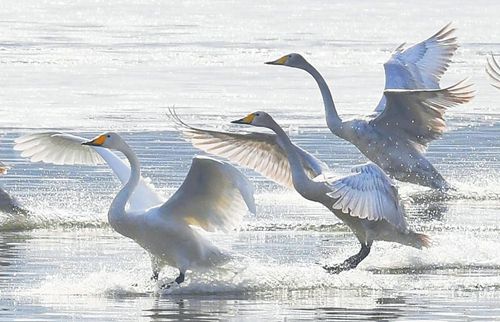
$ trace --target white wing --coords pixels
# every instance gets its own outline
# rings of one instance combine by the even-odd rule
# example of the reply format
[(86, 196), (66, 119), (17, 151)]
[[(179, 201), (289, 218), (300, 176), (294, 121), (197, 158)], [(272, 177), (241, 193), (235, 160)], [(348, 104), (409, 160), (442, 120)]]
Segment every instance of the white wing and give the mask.
[(197, 156), (193, 158), (191, 167), (184, 181), (180, 187), (165, 204), (161, 206), (159, 210), (162, 215), (168, 217), (172, 216), (183, 219), (187, 224), (199, 226), (208, 231), (213, 231), (217, 229), (228, 231), (239, 227), (241, 220), (247, 209), (255, 214), (255, 205), (253, 193), (253, 186), (245, 176), (230, 164), (207, 157)]
[(327, 195), (335, 199), (332, 208), (341, 210), (345, 213), (349, 213), (351, 216), (374, 221), (385, 220), (395, 226), (402, 230), (406, 230), (407, 226), (404, 209), (400, 201), (397, 190), (390, 178), (376, 165), (372, 163), (369, 163), (352, 169), (356, 173), (328, 183), (333, 191)]
[[(398, 47), (388, 61), (384, 64), (385, 76), (386, 80), (385, 85), (385, 89), (439, 89), (439, 83), (440, 79), (449, 66), (451, 59), (458, 47), (454, 33), (455, 29), (451, 27), (451, 22), (428, 39), (405, 49), (403, 44)], [(381, 112), (387, 103), (384, 95), (375, 109), (376, 112)]]
[(488, 59), (487, 62), (486, 72), (490, 77), (492, 82), (491, 85), (498, 89), (500, 89), (500, 66), (496, 60), (495, 59), (493, 55), (491, 55), (491, 59)]
[[(185, 123), (174, 113), (172, 113), (172, 119), (181, 127), (184, 137), (188, 140), (196, 147), (204, 151), (230, 160), (242, 166), (250, 168), (280, 184), (293, 189), (292, 177), (289, 163), (285, 151), (277, 144), (277, 136), (274, 134), (252, 132), (243, 134), (201, 129), (190, 126)], [(314, 178), (327, 171), (328, 167), (321, 161), (296, 145), (295, 147), (301, 159), (301, 162), (309, 177)]]
[(369, 122), (375, 130), (384, 131), (390, 135), (405, 139), (414, 143), (419, 150), (425, 151), (428, 143), (435, 139), (439, 138), (446, 128), (444, 114), (448, 107), (465, 103), (471, 100), (474, 92), (471, 84), (467, 84), (463, 81), (444, 89), (428, 90), (385, 90), (384, 95), (387, 99), (387, 105), (383, 112)]
[(50, 163), (58, 165), (73, 165), (77, 164), (90, 165), (95, 165), (104, 163), (104, 161), (96, 151), (96, 150), (89, 146), (84, 146), (80, 145), (87, 140), (81, 137), (59, 132), (44, 132), (40, 133), (30, 134), (15, 139), (15, 150), (22, 151), (21, 156), (29, 158), (31, 162), (39, 162)]
[[(94, 165), (106, 162), (123, 184), (127, 182), (130, 175), (130, 167), (112, 151), (103, 148), (80, 145), (88, 139), (60, 132), (44, 132), (42, 133), (29, 134), (16, 139), (15, 142), (14, 150), (22, 151), (21, 156), (29, 158), (33, 162), (39, 162), (50, 163), (60, 165), (73, 165), (77, 164), (84, 165)], [(147, 209), (162, 203), (163, 200), (148, 179), (141, 178), (139, 184), (130, 199), (130, 210), (142, 210)]]

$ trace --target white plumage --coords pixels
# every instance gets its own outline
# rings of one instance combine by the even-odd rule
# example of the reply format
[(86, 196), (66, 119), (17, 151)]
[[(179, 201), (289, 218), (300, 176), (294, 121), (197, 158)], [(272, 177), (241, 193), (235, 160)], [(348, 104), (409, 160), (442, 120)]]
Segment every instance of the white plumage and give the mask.
[[(16, 139), (15, 142), (14, 150), (21, 151), (21, 156), (29, 158), (31, 162), (41, 162), (62, 165), (95, 165), (105, 163), (109, 166), (122, 183), (125, 184), (129, 178), (130, 174), (130, 166), (114, 153), (107, 149), (98, 147), (86, 146), (81, 144), (89, 140), (82, 137), (60, 132), (42, 132), (40, 133), (28, 134)], [(138, 211), (150, 208), (163, 202), (163, 199), (148, 178), (141, 177), (138, 185), (131, 197), (129, 203), (129, 209)]]
[[(208, 231), (220, 230), (227, 231), (237, 228), (247, 209), (255, 213), (255, 205), (253, 195), (253, 187), (243, 174), (227, 163), (206, 157), (195, 157), (184, 182), (168, 201), (164, 202), (151, 185), (140, 174), (140, 164), (134, 152), (117, 133), (106, 133), (89, 142), (82, 138), (61, 133), (51, 132), (25, 136), (17, 140), (16, 149), (22, 151), (24, 155), (38, 161), (61, 164), (65, 162), (72, 164), (95, 164), (105, 160), (124, 185), (113, 201), (108, 214), (108, 221), (117, 232), (134, 240), (151, 254), (153, 278), (157, 280), (160, 269), (165, 265), (179, 268), (180, 274), (174, 282), (183, 283), (186, 270), (207, 268), (224, 263), (230, 257), (215, 246), (196, 226)], [(123, 153), (130, 163), (130, 168), (121, 159), (108, 149), (115, 149)], [(131, 206), (126, 209), (127, 202)]]
[[(253, 133), (239, 134), (194, 128), (184, 123), (173, 113), (182, 129), (186, 138), (196, 146), (216, 155), (228, 158), (234, 162), (260, 172), (269, 178), (288, 187), (288, 181), (280, 181), (281, 177), (291, 178), (292, 187), (306, 199), (323, 204), (350, 227), (362, 245), (361, 252), (336, 267), (326, 267), (330, 271), (338, 271), (355, 267), (361, 260), (367, 256), (373, 240), (384, 240), (397, 242), (419, 248), (430, 245), (427, 236), (410, 231), (404, 217), (405, 213), (397, 191), (391, 179), (376, 165), (371, 163), (353, 168), (354, 174), (340, 178), (334, 179), (325, 164), (292, 143), (280, 126), (267, 113), (259, 111), (251, 114), (244, 118), (233, 122), (272, 129), (276, 134)], [(266, 159), (266, 168), (273, 168), (272, 162), (276, 162), (282, 172), (280, 177), (272, 171), (261, 171), (262, 159)], [(223, 150), (206, 148), (205, 141), (212, 141), (216, 137), (218, 146), (225, 146)], [(311, 176), (309, 163), (305, 161), (304, 155), (309, 156), (305, 158), (320, 168)], [(249, 144), (255, 142), (255, 137), (260, 137), (265, 134), (265, 143)], [(249, 154), (253, 158), (251, 162), (242, 162)], [(270, 160), (269, 155), (274, 156)]]
[(447, 108), (470, 101), (473, 97), (471, 86), (461, 82), (444, 89), (440, 89), (439, 80), (450, 64), (451, 58), (458, 47), (453, 29), (448, 25), (428, 39), (408, 48), (398, 47), (388, 62), (384, 65), (386, 82), (384, 94), (373, 115), (358, 119), (342, 120), (338, 114), (328, 85), (320, 73), (299, 54), (289, 54), (267, 64), (288, 66), (304, 70), (314, 78), (322, 94), (327, 125), (332, 133), (352, 143), (369, 159), (391, 176), (401, 181), (427, 186), (435, 189), (444, 190), (451, 188), (449, 184), (426, 158), (424, 152), (430, 142), (440, 137), (445, 128), (444, 114)]
[(372, 163), (355, 167), (351, 170), (357, 174), (348, 176), (328, 183), (332, 190), (327, 195), (337, 200), (332, 207), (352, 216), (373, 221), (385, 220), (402, 231), (407, 231), (407, 224), (404, 215), (404, 208), (400, 201), (399, 195), (396, 188), (391, 180), (383, 173), (379, 167)]
[(500, 89), (500, 66), (498, 62), (495, 59), (493, 55), (487, 59), (486, 73), (490, 76), (492, 86), (498, 89)]
[[(285, 151), (278, 145), (278, 138), (276, 134), (254, 132), (246, 133), (234, 133), (201, 129), (188, 125), (180, 119), (174, 110), (170, 110), (171, 119), (181, 128), (184, 137), (196, 147), (206, 152), (226, 158), (242, 166), (250, 168), (278, 183), (289, 188), (293, 188), (292, 178), (290, 168)], [(306, 151), (295, 145), (296, 150), (307, 174), (310, 178), (314, 178), (323, 173), (328, 169), (327, 165)]]
[[(399, 46), (394, 52), (388, 61), (384, 64), (385, 78), (385, 89), (439, 89), (439, 81), (450, 65), (452, 57), (458, 48), (457, 40), (454, 35), (455, 29), (451, 27), (451, 23), (449, 23), (435, 34), (425, 40), (410, 47), (406, 48), (404, 43)], [(385, 98), (383, 95), (375, 111), (380, 113), (385, 107)]]

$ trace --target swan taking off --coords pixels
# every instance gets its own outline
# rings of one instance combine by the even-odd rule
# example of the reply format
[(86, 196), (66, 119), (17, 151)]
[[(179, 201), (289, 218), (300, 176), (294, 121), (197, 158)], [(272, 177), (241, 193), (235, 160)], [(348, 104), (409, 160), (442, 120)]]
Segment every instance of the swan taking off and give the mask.
[(492, 86), (498, 89), (500, 89), (500, 66), (496, 60), (495, 59), (493, 55), (491, 55), (491, 57), (487, 59), (487, 63), (486, 70), (487, 73), (490, 77), (492, 82), (491, 83)]
[(468, 102), (474, 97), (472, 87), (464, 81), (443, 89), (439, 89), (439, 80), (448, 67), (452, 56), (457, 48), (456, 39), (453, 35), (454, 29), (447, 25), (432, 37), (409, 48), (398, 47), (388, 62), (384, 64), (386, 80), (383, 96), (375, 110), (375, 114), (361, 119), (342, 120), (337, 113), (328, 85), (319, 72), (299, 54), (293, 53), (266, 64), (287, 66), (305, 70), (316, 80), (322, 94), (327, 124), (333, 134), (354, 144), (366, 157), (379, 166), (387, 173), (398, 180), (447, 191), (451, 187), (424, 155), (429, 143), (441, 136), (445, 129), (444, 114), (449, 107)]
[[(230, 257), (215, 246), (199, 228), (209, 231), (219, 230), (228, 231), (237, 228), (246, 210), (255, 211), (253, 188), (247, 178), (231, 165), (211, 158), (198, 156), (194, 158), (190, 169), (183, 183), (170, 199), (163, 203), (151, 184), (141, 177), (139, 160), (131, 148), (117, 133), (109, 132), (101, 135), (90, 141), (64, 133), (51, 132), (24, 136), (18, 139), (15, 149), (23, 151), (22, 155), (30, 157), (32, 161), (41, 161), (58, 164), (91, 163), (102, 163), (104, 159), (124, 184), (112, 202), (108, 214), (109, 223), (117, 232), (132, 239), (150, 253), (153, 272), (152, 279), (157, 280), (162, 267), (167, 265), (179, 268), (179, 275), (174, 282), (178, 284), (183, 283), (187, 270), (208, 268), (225, 263)], [(129, 162), (130, 168), (113, 153), (106, 149), (112, 149), (123, 153)], [(173, 282), (162, 286), (169, 287)], [(126, 209), (127, 202), (131, 206)]]
[(329, 178), (327, 165), (291, 142), (281, 127), (266, 112), (256, 112), (232, 123), (244, 124), (271, 129), (274, 134), (252, 132), (248, 133), (234, 133), (205, 130), (192, 127), (183, 122), (173, 111), (172, 116), (183, 129), (183, 134), (191, 141), (194, 146), (206, 151), (229, 159), (239, 164), (253, 169), (279, 183), (293, 188), (306, 199), (323, 204), (351, 229), (361, 244), (361, 251), (337, 266), (323, 266), (327, 271), (334, 273), (354, 268), (368, 255), (373, 241), (380, 240), (395, 242), (418, 248), (429, 247), (430, 241), (427, 236), (409, 230), (397, 190), (390, 179), (379, 167), (372, 163), (353, 168), (355, 174), (338, 179)]

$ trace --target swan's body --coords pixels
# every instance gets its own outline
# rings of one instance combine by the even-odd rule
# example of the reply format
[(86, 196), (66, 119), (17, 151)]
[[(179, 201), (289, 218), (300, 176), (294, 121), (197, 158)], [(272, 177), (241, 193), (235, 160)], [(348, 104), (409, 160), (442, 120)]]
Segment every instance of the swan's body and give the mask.
[[(0, 187), (0, 212), (11, 214), (26, 214), (29, 212), (23, 208), (16, 199)], [(9, 167), (4, 164), (4, 163), (0, 162), (0, 175), (6, 174)]]
[(327, 124), (332, 133), (354, 144), (366, 157), (379, 166), (387, 173), (398, 180), (443, 190), (450, 189), (449, 184), (425, 157), (426, 148), (431, 141), (441, 136), (445, 129), (444, 113), (448, 107), (467, 102), (473, 97), (470, 86), (461, 82), (444, 89), (439, 89), (439, 80), (448, 67), (451, 57), (457, 48), (456, 40), (452, 35), (454, 30), (447, 26), (427, 40), (406, 49), (401, 45), (385, 65), (386, 81), (384, 94), (373, 114), (365, 118), (343, 121), (337, 113), (329, 87), (320, 73), (299, 54), (289, 54), (267, 64), (280, 65), (302, 69), (309, 73), (316, 81), (320, 89), (323, 99)]
[(204, 130), (188, 126), (173, 114), (179, 125), (184, 126), (183, 133), (195, 146), (209, 152), (229, 159), (242, 165), (249, 167), (286, 186), (291, 186), (306, 199), (321, 203), (329, 209), (351, 229), (361, 244), (361, 249), (358, 254), (346, 260), (343, 264), (333, 267), (324, 267), (330, 271), (335, 272), (356, 267), (368, 254), (373, 240), (382, 240), (395, 242), (419, 248), (429, 245), (428, 236), (415, 233), (408, 229), (397, 191), (391, 181), (377, 165), (369, 164), (354, 168), (356, 174), (337, 179), (331, 179), (325, 164), (292, 143), (280, 126), (266, 112), (255, 112), (233, 123), (247, 124), (271, 129), (276, 134), (258, 133), (234, 133)]
[(491, 58), (487, 60), (487, 64), (486, 71), (489, 76), (490, 76), (492, 86), (498, 89), (500, 89), (500, 66), (498, 62), (495, 59), (493, 55), (491, 55)]
[[(141, 177), (139, 159), (128, 145), (117, 133), (106, 133), (89, 142), (81, 138), (65, 134), (52, 132), (26, 136), (17, 140), (16, 150), (23, 150), (23, 155), (30, 157), (32, 161), (41, 161), (55, 163), (101, 163), (99, 155), (106, 161), (124, 184), (112, 203), (108, 213), (109, 224), (119, 233), (134, 240), (150, 253), (153, 271), (153, 278), (157, 280), (161, 268), (166, 265), (177, 267), (181, 273), (175, 281), (179, 284), (183, 282), (187, 269), (202, 269), (222, 264), (228, 260), (229, 256), (217, 248), (202, 232), (200, 228), (209, 231), (218, 229), (226, 231), (237, 227), (246, 209), (255, 212), (252, 186), (242, 174), (229, 164), (205, 157), (195, 157), (190, 170), (184, 182), (171, 198), (164, 203), (151, 185)], [(123, 153), (130, 163), (130, 168), (113, 153), (106, 149), (114, 149)], [(129, 202), (131, 207), (126, 208)]]

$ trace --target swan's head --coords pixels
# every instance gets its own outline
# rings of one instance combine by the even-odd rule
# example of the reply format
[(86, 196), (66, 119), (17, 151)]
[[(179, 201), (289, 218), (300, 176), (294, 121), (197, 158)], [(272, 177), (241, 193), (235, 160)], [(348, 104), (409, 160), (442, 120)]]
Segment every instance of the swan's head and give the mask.
[(274, 121), (270, 115), (268, 113), (260, 111), (258, 111), (247, 115), (244, 118), (232, 121), (233, 122), (230, 123), (251, 125), (259, 127), (264, 127), (268, 128), (273, 125)]
[(118, 149), (122, 146), (124, 141), (123, 140), (117, 133), (113, 132), (107, 132), (100, 135), (89, 141), (82, 143), (82, 145), (85, 145), (101, 147), (111, 149)]
[(304, 69), (308, 64), (304, 57), (299, 54), (295, 53), (291, 53), (273, 61), (267, 62), (264, 64), (276, 65), (280, 65), (297, 68)]
[(0, 163), (0, 175), (3, 174), (7, 173), (7, 170), (11, 168), (10, 167), (1, 162)]

